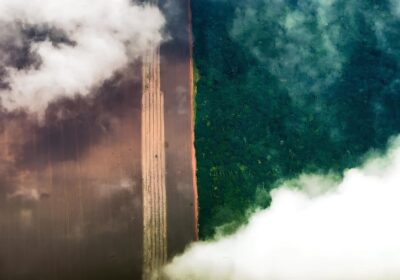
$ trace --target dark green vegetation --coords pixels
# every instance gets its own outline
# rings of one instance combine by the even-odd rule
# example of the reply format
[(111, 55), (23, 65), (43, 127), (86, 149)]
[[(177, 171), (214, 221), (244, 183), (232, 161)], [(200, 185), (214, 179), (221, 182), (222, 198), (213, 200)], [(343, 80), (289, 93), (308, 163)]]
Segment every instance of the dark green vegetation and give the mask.
[(197, 154), (201, 237), (206, 238), (213, 235), (217, 226), (228, 224), (225, 230), (232, 230), (246, 219), (246, 210), (255, 206), (266, 207), (268, 203), (268, 192), (283, 179), (292, 178), (303, 172), (340, 172), (359, 163), (365, 153), (373, 149), (378, 150), (384, 149), (389, 138), (400, 131), (400, 96), (399, 39), (400, 23), (393, 2), (345, 0), (328, 1), (294, 0), (281, 1), (275, 0), (193, 0), (194, 58), (201, 79), (197, 82), (196, 111), (196, 148)]

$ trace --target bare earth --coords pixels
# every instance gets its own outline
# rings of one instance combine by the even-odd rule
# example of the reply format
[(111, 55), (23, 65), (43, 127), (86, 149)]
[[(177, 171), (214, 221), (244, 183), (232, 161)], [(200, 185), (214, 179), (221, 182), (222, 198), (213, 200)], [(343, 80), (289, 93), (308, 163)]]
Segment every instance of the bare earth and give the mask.
[[(150, 266), (156, 267), (172, 256), (182, 251), (188, 243), (197, 238), (197, 206), (194, 170), (191, 54), (190, 49), (189, 0), (168, 1), (176, 6), (167, 8), (164, 0), (159, 3), (169, 18), (168, 30), (173, 38), (159, 48), (159, 66), (150, 71), (160, 72), (159, 81), (152, 82), (152, 87), (161, 87), (153, 99), (147, 98), (144, 92), (142, 65), (134, 64), (101, 87), (91, 97), (61, 100), (49, 107), (44, 123), (39, 124), (23, 113), (15, 114), (0, 113), (0, 280), (65, 280), (138, 279), (142, 278), (143, 263), (157, 261)], [(157, 186), (155, 199), (142, 200), (146, 197), (142, 189), (149, 185), (144, 179), (157, 183), (151, 185)], [(145, 213), (146, 203), (161, 205), (160, 211)], [(156, 114), (146, 115), (142, 110), (143, 105), (157, 107)], [(143, 225), (152, 223), (153, 235), (145, 235)], [(143, 133), (150, 133), (149, 129), (153, 129), (152, 142), (145, 143)], [(151, 249), (152, 254), (158, 254), (155, 258), (146, 256), (144, 246)], [(144, 127), (144, 123), (153, 124)]]

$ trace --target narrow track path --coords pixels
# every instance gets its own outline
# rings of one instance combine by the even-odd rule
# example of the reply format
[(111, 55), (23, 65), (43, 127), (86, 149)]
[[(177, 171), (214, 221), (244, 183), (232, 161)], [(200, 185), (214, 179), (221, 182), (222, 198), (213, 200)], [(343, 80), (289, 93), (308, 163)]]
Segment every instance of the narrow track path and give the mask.
[(164, 107), (164, 97), (160, 89), (160, 51), (158, 47), (153, 50), (149, 50), (143, 58), (142, 73), (143, 92), (142, 99), (142, 169), (143, 195), (143, 280), (147, 280), (152, 279), (152, 273), (162, 266), (167, 261), (167, 242), (166, 187), (165, 146)]

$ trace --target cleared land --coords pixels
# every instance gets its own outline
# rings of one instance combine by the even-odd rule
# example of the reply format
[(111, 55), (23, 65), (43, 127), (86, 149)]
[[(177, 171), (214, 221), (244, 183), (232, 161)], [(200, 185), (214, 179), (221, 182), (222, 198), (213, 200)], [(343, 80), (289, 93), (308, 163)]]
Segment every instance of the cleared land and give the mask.
[(164, 114), (164, 97), (160, 89), (160, 59), (159, 48), (148, 52), (143, 60), (143, 85), (142, 108), (142, 169), (143, 191), (143, 256), (144, 260), (143, 275), (143, 279), (151, 279), (151, 273), (165, 263), (167, 258), (167, 228), (166, 213), (167, 209), (166, 200), (166, 178), (165, 155)]

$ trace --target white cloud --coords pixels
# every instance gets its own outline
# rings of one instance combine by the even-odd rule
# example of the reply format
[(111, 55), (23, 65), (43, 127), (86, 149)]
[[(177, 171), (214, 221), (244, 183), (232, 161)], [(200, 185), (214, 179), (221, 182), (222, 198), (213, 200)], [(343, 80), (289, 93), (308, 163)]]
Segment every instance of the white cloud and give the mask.
[(322, 177), (304, 176), (296, 183), (305, 187), (306, 191), (287, 187), (294, 184), (292, 181), (273, 192), (273, 200), (270, 208), (256, 213), (251, 219), (249, 223), (233, 235), (211, 242), (201, 242), (194, 244), (181, 256), (175, 258), (165, 269), (166, 274), (173, 280), (209, 280), (213, 279), (224, 280), (259, 280), (263, 279), (298, 280), (386, 279), (400, 279), (400, 225), (397, 220), (400, 210), (400, 156), (399, 139), (386, 155), (369, 160), (364, 166), (346, 172), (342, 181), (336, 183), (336, 188), (319, 195), (309, 195), (310, 189), (332, 184), (332, 176), (328, 176), (325, 183)]
[[(47, 0), (0, 0), (0, 28), (8, 30), (13, 27), (13, 32), (7, 32), (3, 40), (15, 40), (16, 43), (21, 44), (22, 29), (30, 26), (51, 28), (67, 36), (74, 44), (54, 44), (48, 40), (31, 42), (30, 52), (38, 55), (41, 61), (40, 68), (31, 68), (18, 69), (7, 66), (5, 61), (8, 55), (2, 55), (0, 59), (0, 65), (6, 65), (6, 82), (10, 85), (9, 89), (0, 90), (2, 105), (11, 110), (22, 107), (26, 108), (33, 112), (41, 112), (46, 108), (48, 103), (62, 96), (85, 95), (90, 93), (91, 89), (112, 76), (114, 72), (124, 67), (162, 40), (162, 29), (165, 20), (158, 8), (147, 5), (141, 6), (133, 4), (128, 0), (59, 0), (55, 1)], [(0, 53), (5, 54), (11, 49), (2, 49)]]
[(127, 193), (131, 193), (133, 192), (135, 187), (136, 187), (136, 182), (131, 179), (127, 178), (124, 178), (112, 183), (96, 185), (95, 188), (99, 196), (103, 198), (107, 198), (115, 194), (122, 192)]
[[(400, 0), (379, 1), (375, 2), (351, 0), (243, 0), (237, 9), (231, 31), (231, 37), (244, 46), (265, 65), (266, 69), (280, 80), (284, 85), (293, 99), (301, 104), (305, 102), (304, 96), (311, 94), (322, 96), (326, 95), (336, 83), (340, 82), (351, 59), (356, 51), (355, 46), (362, 44), (371, 47), (375, 44), (386, 54), (395, 55), (396, 64), (400, 63), (400, 54), (398, 46), (398, 28), (400, 17)], [(375, 30), (377, 42), (371, 37)]]
[(11, 194), (10, 194), (6, 197), (9, 199), (19, 199), (23, 201), (30, 201), (35, 202), (40, 200), (40, 195), (37, 189), (33, 188), (27, 188), (23, 187), (16, 190), (16, 191)]
[(265, 64), (270, 72), (286, 84), (292, 97), (298, 101), (302, 101), (302, 97), (310, 93), (321, 93), (335, 83), (342, 73), (342, 67), (348, 57), (343, 48), (350, 42), (349, 34), (345, 33), (348, 28), (357, 31), (357, 27), (352, 22), (354, 11), (359, 6), (357, 1), (327, 0), (323, 1), (311, 0), (300, 0), (295, 2), (288, 0), (261, 0), (259, 1), (244, 1), (244, 7), (238, 8), (231, 32), (232, 37), (244, 44), (261, 61)]

